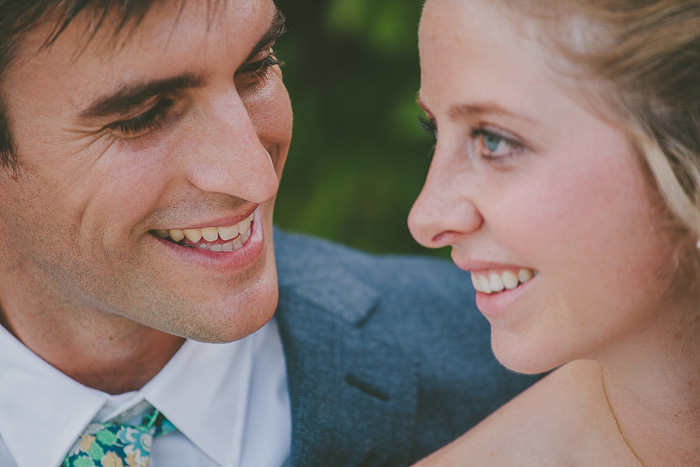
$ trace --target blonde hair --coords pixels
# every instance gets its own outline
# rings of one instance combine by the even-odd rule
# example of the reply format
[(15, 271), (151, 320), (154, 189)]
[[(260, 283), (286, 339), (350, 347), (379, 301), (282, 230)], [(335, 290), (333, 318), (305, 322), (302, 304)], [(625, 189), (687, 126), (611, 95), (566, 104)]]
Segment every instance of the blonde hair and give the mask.
[(579, 72), (585, 73), (597, 83), (595, 92), (608, 110), (612, 110), (628, 135), (662, 200), (679, 242), (679, 253), (696, 244), (700, 238), (700, 0), (507, 0), (508, 5), (522, 11), (523, 5), (527, 5), (531, 14), (538, 18), (554, 19), (559, 26), (547, 36), (562, 57)]

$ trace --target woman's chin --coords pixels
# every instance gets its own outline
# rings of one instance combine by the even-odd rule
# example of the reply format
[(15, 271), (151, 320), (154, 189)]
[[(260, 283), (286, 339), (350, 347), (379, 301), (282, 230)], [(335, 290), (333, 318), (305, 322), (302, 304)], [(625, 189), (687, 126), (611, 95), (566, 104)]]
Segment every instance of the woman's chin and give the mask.
[(502, 365), (510, 370), (518, 373), (531, 375), (543, 373), (550, 371), (565, 363), (567, 360), (562, 360), (560, 355), (556, 355), (541, 348), (542, 347), (531, 348), (526, 344), (522, 342), (516, 342), (512, 339), (505, 339), (501, 338), (492, 332), (492, 350), (497, 359)]

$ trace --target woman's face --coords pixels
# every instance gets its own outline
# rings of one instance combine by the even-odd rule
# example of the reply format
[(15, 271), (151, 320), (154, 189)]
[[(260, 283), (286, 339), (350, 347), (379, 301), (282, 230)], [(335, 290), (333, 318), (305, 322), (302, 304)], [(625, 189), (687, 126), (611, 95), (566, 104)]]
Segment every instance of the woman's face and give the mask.
[(422, 70), (420, 101), (428, 119), (437, 126), (438, 141), (426, 183), (409, 216), (409, 226), (414, 237), (426, 247), (452, 246), (452, 258), (460, 268), (471, 271), (477, 291), (477, 306), (491, 323), (494, 352), (506, 366), (521, 372), (540, 372), (577, 358), (595, 358), (611, 344), (644, 335), (648, 327), (663, 320), (662, 296), (671, 284), (671, 250), (668, 238), (661, 228), (661, 216), (653, 206), (645, 178), (623, 132), (589, 111), (578, 95), (554, 76), (550, 52), (529, 32), (546, 26), (491, 0), (427, 0), (420, 28), (420, 50)]

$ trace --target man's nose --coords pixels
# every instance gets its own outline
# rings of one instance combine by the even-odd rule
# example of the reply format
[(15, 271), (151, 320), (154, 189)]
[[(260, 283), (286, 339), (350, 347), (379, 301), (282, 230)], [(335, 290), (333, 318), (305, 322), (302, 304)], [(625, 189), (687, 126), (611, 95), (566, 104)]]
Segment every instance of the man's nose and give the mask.
[(443, 247), (458, 242), (460, 238), (478, 230), (483, 225), (483, 218), (470, 194), (469, 187), (463, 186), (466, 178), (460, 176), (464, 168), (456, 167), (436, 151), (423, 188), (412, 208), (408, 220), (409, 230), (418, 243), (426, 247), (433, 248)]
[(231, 93), (213, 101), (199, 117), (196, 126), (196, 134), (190, 155), (187, 159), (186, 178), (194, 186), (204, 192), (225, 194), (260, 204), (274, 197), (279, 187), (279, 177), (275, 170), (270, 152), (279, 150), (272, 142), (261, 141), (249, 111), (237, 94)]

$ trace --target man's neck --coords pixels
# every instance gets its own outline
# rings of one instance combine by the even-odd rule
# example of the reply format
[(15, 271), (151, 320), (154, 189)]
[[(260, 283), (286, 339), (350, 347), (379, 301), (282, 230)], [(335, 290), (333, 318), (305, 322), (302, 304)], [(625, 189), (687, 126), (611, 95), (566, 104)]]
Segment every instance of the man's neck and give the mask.
[(111, 394), (118, 394), (138, 390), (154, 377), (170, 360), (186, 340), (130, 321), (117, 332), (101, 332), (94, 328), (76, 326), (65, 332), (60, 325), (35, 326), (25, 327), (21, 320), (14, 320), (0, 309), (0, 323), (29, 349), (48, 363), (72, 379), (86, 386)]
[[(54, 365), (65, 374), (83, 385), (111, 394), (119, 394), (139, 390), (162, 370), (184, 343), (185, 339), (174, 336), (157, 331), (153, 329), (147, 345), (143, 345), (131, 352), (121, 352), (121, 355), (113, 355), (106, 358), (103, 354), (100, 358), (84, 358), (80, 365), (63, 365), (63, 368)], [(76, 352), (72, 351), (74, 359)]]

